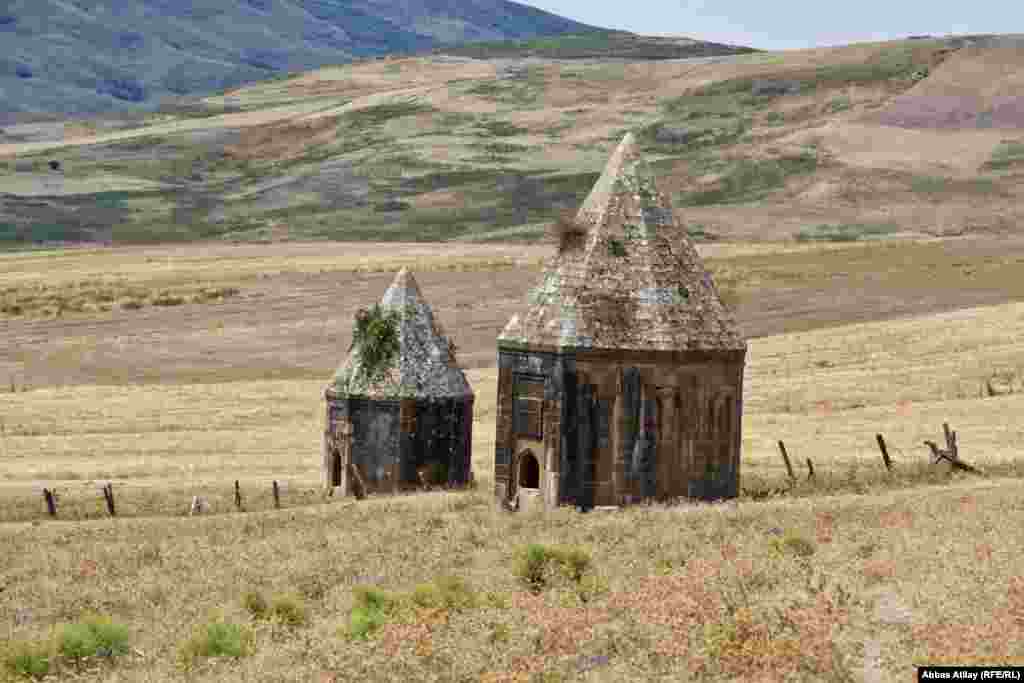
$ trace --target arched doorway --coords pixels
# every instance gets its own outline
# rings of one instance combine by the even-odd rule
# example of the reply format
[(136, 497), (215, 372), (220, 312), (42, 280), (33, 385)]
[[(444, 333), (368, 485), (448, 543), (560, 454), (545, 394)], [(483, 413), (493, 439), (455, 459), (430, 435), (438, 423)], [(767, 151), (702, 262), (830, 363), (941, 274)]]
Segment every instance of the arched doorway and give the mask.
[(538, 461), (531, 450), (525, 450), (518, 458), (517, 478), (518, 484), (518, 488), (536, 489), (540, 489), (540, 466)]
[(339, 452), (336, 448), (332, 448), (330, 452), (331, 487), (341, 486), (342, 482), (342, 467), (341, 456)]

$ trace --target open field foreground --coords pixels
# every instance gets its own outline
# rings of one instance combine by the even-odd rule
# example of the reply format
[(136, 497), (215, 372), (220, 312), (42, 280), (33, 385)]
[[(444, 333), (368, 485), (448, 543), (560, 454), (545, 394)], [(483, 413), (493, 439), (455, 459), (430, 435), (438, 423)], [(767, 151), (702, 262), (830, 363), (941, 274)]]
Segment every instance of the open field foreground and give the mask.
[[(14, 640), (13, 651), (38, 658), (54, 623), (75, 621), (86, 611), (105, 613), (124, 628), (125, 655), (53, 662), (68, 680), (143, 681), (636, 681), (911, 681), (914, 663), (1024, 663), (1024, 576), (1020, 573), (1021, 535), (1005, 532), (1024, 525), (1020, 480), (954, 482), (946, 487), (753, 504), (634, 509), (583, 516), (567, 508), (544, 516), (500, 514), (486, 492), (421, 496), (202, 518), (124, 519), (4, 527), (4, 593), (0, 615)], [(202, 657), (212, 641), (221, 652), (237, 646), (238, 657)], [(538, 544), (531, 565), (521, 558), (528, 544)], [(263, 619), (258, 594), (273, 605)]]
[[(495, 371), (486, 367), (468, 372), (477, 397), (474, 449), (478, 490), (321, 503), (316, 490), (322, 380), (277, 380), (196, 384), (46, 388), (0, 395), (4, 465), (0, 621), (8, 626), (7, 662), (38, 662), (45, 654), (57, 678), (98, 681), (617, 681), (622, 680), (909, 681), (914, 663), (1024, 663), (1024, 576), (1020, 567), (1022, 496), (1024, 304), (1017, 303), (751, 340), (747, 379), (743, 487), (765, 490), (784, 483), (774, 440), (784, 438), (796, 463), (813, 457), (819, 481), (799, 484), (793, 499), (600, 511), (510, 515), (494, 510), (490, 492), (494, 429)], [(957, 429), (964, 459), (990, 472), (985, 479), (928, 467), (921, 439), (939, 437), (944, 419)], [(106, 627), (125, 654), (80, 658), (65, 626), (92, 612), (107, 615), (115, 625)], [(96, 483), (113, 478), (120, 517), (106, 520)], [(875, 432), (885, 433), (896, 464), (894, 475), (886, 476), (873, 442)], [(57, 488), (60, 520), (45, 521), (39, 486)], [(183, 516), (193, 493), (208, 495), (215, 514), (197, 518)], [(285, 480), (282, 511), (272, 510), (269, 480)], [(240, 478), (247, 514), (233, 512), (231, 483)]]
[[(495, 511), (492, 498), (495, 403), (494, 337), (537, 279), (536, 263), (549, 248), (459, 244), (392, 252), (393, 245), (294, 244), (31, 252), (4, 255), (0, 287), (27, 310), (0, 318), (0, 360), (8, 371), (0, 402), (0, 678), (49, 671), (49, 680), (124, 681), (736, 681), (910, 681), (915, 663), (1024, 663), (1024, 573), (1019, 562), (1024, 511), (1024, 311), (1020, 241), (976, 238), (855, 244), (713, 244), (700, 246), (751, 339), (746, 376), (741, 499), (727, 504), (636, 507), (629, 510), (511, 515)], [(353, 310), (378, 300), (396, 268), (411, 263), (435, 312), (456, 338), (476, 395), (473, 441), (477, 490), (325, 501), (317, 489), (324, 386), (348, 347)], [(923, 439), (940, 441), (944, 420), (957, 431), (962, 459), (986, 471), (982, 478), (929, 465)], [(776, 441), (784, 439), (800, 480), (787, 496), (768, 495), (787, 484)], [(112, 480), (118, 517), (109, 520), (98, 486)], [(191, 287), (238, 289), (231, 296), (189, 299)], [(213, 514), (187, 517), (193, 494), (207, 497)], [(42, 487), (57, 491), (58, 520), (46, 518)], [(895, 466), (885, 471), (873, 437), (883, 433)], [(274, 510), (270, 481), (281, 481), (282, 510)], [(234, 510), (233, 481), (239, 480), (245, 513)], [(817, 478), (806, 482), (806, 458), (813, 460)], [(60, 316), (46, 307), (66, 302)]]

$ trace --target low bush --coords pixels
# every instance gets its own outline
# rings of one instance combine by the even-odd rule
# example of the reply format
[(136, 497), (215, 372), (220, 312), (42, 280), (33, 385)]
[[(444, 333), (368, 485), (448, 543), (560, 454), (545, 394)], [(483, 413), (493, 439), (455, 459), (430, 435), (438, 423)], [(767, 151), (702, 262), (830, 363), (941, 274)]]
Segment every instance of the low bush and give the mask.
[(348, 634), (352, 638), (365, 640), (375, 631), (381, 627), (396, 610), (400, 603), (399, 597), (375, 587), (359, 586), (354, 589), (355, 604), (351, 610)]
[(187, 668), (191, 668), (199, 659), (215, 657), (229, 657), (238, 658), (251, 654), (253, 641), (251, 630), (221, 619), (214, 619), (195, 630), (191, 637), (180, 646), (179, 655), (182, 664)]
[(365, 640), (390, 620), (408, 619), (418, 610), (462, 611), (483, 605), (499, 606), (500, 600), (490, 594), (481, 599), (467, 582), (458, 577), (446, 575), (427, 583), (419, 584), (410, 593), (394, 593), (375, 587), (359, 586), (354, 589), (355, 603), (351, 609), (349, 623), (341, 635), (354, 639)]
[(57, 632), (57, 651), (62, 658), (75, 662), (94, 657), (111, 657), (125, 654), (129, 651), (128, 643), (129, 633), (127, 627), (115, 623), (107, 617), (97, 616), (90, 616), (76, 623), (63, 625)]
[(560, 570), (560, 574), (574, 584), (580, 585), (585, 575), (592, 567), (591, 557), (584, 550), (577, 548), (568, 548), (538, 544), (528, 544), (517, 553), (513, 572), (522, 583), (533, 592), (540, 592), (547, 588), (553, 576), (553, 570)]
[(457, 576), (443, 576), (430, 583), (419, 584), (413, 591), (410, 597), (412, 603), (418, 607), (431, 608), (441, 608), (456, 611), (475, 607), (478, 603), (477, 596), (467, 583)]
[(18, 677), (39, 679), (48, 675), (51, 671), (53, 658), (47, 644), (30, 641), (16, 641), (8, 644), (4, 653), (4, 663), (8, 671)]

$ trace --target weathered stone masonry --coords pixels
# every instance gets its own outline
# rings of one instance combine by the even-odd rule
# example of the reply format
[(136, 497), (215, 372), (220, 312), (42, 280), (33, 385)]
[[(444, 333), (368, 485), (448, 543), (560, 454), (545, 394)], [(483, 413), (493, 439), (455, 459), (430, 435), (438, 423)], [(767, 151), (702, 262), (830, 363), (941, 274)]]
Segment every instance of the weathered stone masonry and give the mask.
[(643, 499), (736, 497), (739, 484), (743, 371), (747, 347), (665, 197), (658, 192), (629, 134), (615, 152), (575, 219), (586, 231), (581, 243), (558, 253), (549, 263), (538, 287), (531, 292), (529, 312), (512, 318), (498, 341), (499, 374), (495, 458), (495, 494), (501, 500), (512, 502), (537, 499), (545, 505), (620, 505)]

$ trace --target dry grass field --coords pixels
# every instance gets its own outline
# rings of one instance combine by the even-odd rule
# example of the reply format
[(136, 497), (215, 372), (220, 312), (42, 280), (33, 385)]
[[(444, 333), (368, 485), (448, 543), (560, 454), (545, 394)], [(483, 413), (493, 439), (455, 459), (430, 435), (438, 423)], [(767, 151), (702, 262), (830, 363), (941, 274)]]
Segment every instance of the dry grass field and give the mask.
[[(8, 293), (39, 285), (79, 287), (82, 282), (119, 279), (133, 287), (173, 290), (192, 282), (240, 288), (225, 301), (6, 316), (2, 332), (12, 391), (0, 394), (0, 621), (4, 626), (2, 677), (47, 669), (54, 680), (129, 681), (617, 681), (621, 680), (908, 681), (915, 663), (1024, 663), (1024, 579), (1019, 566), (1024, 436), (1024, 314), (1019, 243), (1013, 240), (920, 240), (861, 244), (713, 244), (700, 247), (719, 278), (735, 292), (739, 320), (751, 336), (746, 388), (741, 499), (730, 504), (657, 506), (611, 512), (510, 515), (495, 511), (491, 498), (495, 386), (493, 340), (509, 312), (521, 303), (546, 247), (420, 246), (401, 251), (370, 245), (198, 246), (8, 254), (0, 281)], [(474, 430), (475, 491), (427, 493), (363, 501), (325, 500), (317, 489), (322, 388), (346, 349), (352, 310), (380, 297), (395, 268), (411, 263), (443, 322), (476, 362), (468, 375), (477, 395)], [(962, 457), (987, 473), (979, 477), (928, 465), (923, 439), (940, 440), (944, 420), (958, 431)], [(776, 445), (783, 438), (801, 477), (786, 496), (771, 492), (788, 486)], [(311, 350), (274, 345), (325, 323)], [(98, 487), (111, 480), (119, 517), (108, 519)], [(194, 494), (208, 497), (213, 514), (188, 518), (188, 502)], [(887, 475), (873, 440), (884, 433), (896, 466)], [(59, 520), (46, 519), (41, 487), (56, 489)], [(270, 481), (282, 482), (282, 510), (273, 509)], [(245, 512), (233, 509), (233, 481), (240, 480)], [(304, 300), (306, 282), (320, 283), (322, 299)], [(806, 457), (815, 462), (815, 481), (804, 481)], [(205, 363), (189, 366), (196, 349), (209, 351)]]

